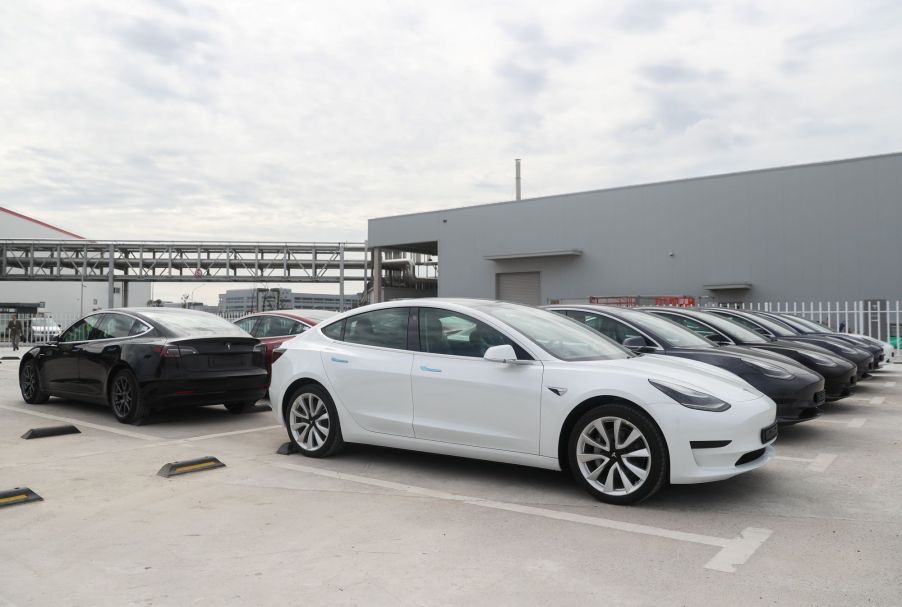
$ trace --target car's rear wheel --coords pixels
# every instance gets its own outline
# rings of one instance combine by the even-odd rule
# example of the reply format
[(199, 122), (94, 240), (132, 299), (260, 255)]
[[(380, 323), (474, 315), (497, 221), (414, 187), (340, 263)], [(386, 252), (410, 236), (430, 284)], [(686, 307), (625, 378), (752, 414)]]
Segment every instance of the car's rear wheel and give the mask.
[(34, 360), (28, 360), (22, 366), (20, 370), (20, 388), (22, 396), (26, 403), (33, 404), (41, 404), (46, 403), (49, 399), (50, 394), (42, 389), (40, 379), (39, 370)]
[(640, 502), (657, 492), (666, 483), (669, 466), (666, 444), (660, 430), (646, 414), (630, 406), (612, 403), (598, 406), (585, 413), (572, 428), (569, 439), (568, 448), (570, 468), (574, 476), (588, 492), (601, 501), (621, 505)]
[(244, 413), (249, 411), (253, 409), (257, 401), (240, 401), (238, 402), (229, 402), (224, 404), (225, 408), (231, 413), (236, 415)]
[(299, 452), (310, 457), (324, 457), (338, 452), (344, 445), (337, 413), (332, 399), (326, 390), (318, 385), (305, 385), (294, 391), (289, 398), (285, 414), (287, 430), (291, 441)]
[(136, 379), (133, 373), (127, 370), (122, 370), (114, 375), (109, 389), (109, 403), (117, 420), (122, 423), (140, 425), (145, 421), (149, 411), (143, 399)]

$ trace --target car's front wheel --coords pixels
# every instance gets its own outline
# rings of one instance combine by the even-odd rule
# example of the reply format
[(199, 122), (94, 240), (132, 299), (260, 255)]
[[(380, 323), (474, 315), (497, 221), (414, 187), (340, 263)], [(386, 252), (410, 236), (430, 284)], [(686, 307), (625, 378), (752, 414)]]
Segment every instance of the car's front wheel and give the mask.
[(37, 364), (34, 360), (28, 360), (22, 366), (20, 372), (20, 388), (22, 396), (26, 403), (33, 404), (41, 404), (46, 403), (49, 399), (49, 393), (43, 390), (41, 386), (39, 371)]
[(621, 505), (640, 502), (657, 492), (666, 483), (669, 466), (666, 444), (660, 430), (646, 414), (628, 405), (612, 403), (594, 407), (581, 416), (570, 433), (568, 448), (570, 468), (577, 481), (585, 487), (588, 492), (601, 501)]
[(291, 441), (299, 452), (310, 457), (324, 457), (338, 452), (344, 445), (337, 413), (332, 398), (324, 388), (318, 385), (305, 385), (297, 389), (290, 395), (285, 414), (287, 430)]
[(120, 423), (139, 425), (145, 421), (149, 412), (140, 391), (137, 380), (132, 372), (128, 370), (121, 370), (113, 377), (109, 392), (109, 402), (115, 416)]

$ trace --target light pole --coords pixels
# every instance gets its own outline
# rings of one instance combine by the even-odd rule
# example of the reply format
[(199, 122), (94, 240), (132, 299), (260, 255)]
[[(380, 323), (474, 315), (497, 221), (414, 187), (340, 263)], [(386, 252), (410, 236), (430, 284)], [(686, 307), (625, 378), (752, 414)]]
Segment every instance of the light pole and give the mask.
[(192, 290), (189, 297), (191, 306), (194, 302), (194, 294), (196, 290), (206, 285), (202, 284), (192, 289)]

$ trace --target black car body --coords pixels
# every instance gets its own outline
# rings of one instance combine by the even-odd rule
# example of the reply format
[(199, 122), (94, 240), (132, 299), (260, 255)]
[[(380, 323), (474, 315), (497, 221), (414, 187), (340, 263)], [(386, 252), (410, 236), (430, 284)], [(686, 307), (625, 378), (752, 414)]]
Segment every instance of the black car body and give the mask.
[(107, 310), (91, 314), (76, 322), (51, 342), (34, 347), (23, 356), (20, 365), (20, 385), (23, 397), (29, 403), (45, 402), (51, 396), (111, 405), (118, 420), (125, 423), (139, 423), (154, 410), (175, 407), (225, 404), (235, 413), (264, 396), (267, 383), (264, 349), (257, 340), (229, 322), (215, 315), (191, 310), (163, 308), (129, 308)]
[(839, 340), (854, 347), (870, 352), (873, 359), (870, 369), (877, 369), (883, 361), (884, 357), (884, 352), (882, 346), (871, 343), (865, 339), (845, 334), (832, 333), (818, 326), (813, 327), (808, 323), (796, 317), (787, 314), (769, 313), (760, 313), (776, 321), (780, 322), (802, 335), (806, 335), (821, 336)]
[(709, 308), (706, 313), (716, 314), (732, 320), (764, 336), (795, 342), (817, 345), (826, 349), (836, 355), (848, 360), (857, 366), (856, 382), (868, 377), (873, 360), (873, 355), (869, 352), (828, 336), (810, 335), (803, 335), (793, 330), (783, 323), (774, 320), (764, 315), (755, 312), (725, 308)]
[(789, 358), (824, 377), (827, 400), (835, 400), (850, 395), (856, 383), (857, 366), (848, 360), (839, 357), (824, 348), (814, 345), (765, 337), (731, 320), (696, 309), (667, 307), (639, 309), (655, 314), (679, 324), (720, 345), (737, 345), (775, 353)]
[(592, 328), (635, 351), (650, 354), (660, 354), (690, 359), (710, 364), (732, 372), (775, 401), (777, 405), (777, 422), (783, 425), (792, 424), (815, 418), (821, 414), (821, 406), (826, 400), (823, 377), (781, 355), (739, 346), (719, 346), (671, 321), (643, 312), (630, 309), (591, 305), (554, 305), (545, 308), (565, 315)]

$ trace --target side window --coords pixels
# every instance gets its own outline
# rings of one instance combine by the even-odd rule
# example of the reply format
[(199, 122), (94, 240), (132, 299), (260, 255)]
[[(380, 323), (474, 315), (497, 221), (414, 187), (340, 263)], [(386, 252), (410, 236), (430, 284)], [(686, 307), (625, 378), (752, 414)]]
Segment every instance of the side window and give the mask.
[(123, 338), (140, 333), (147, 329), (145, 325), (139, 321), (128, 316), (114, 313), (105, 313), (102, 317), (98, 324), (94, 333), (91, 337), (92, 340), (99, 339), (106, 339)]
[(252, 335), (257, 336), (253, 331), (259, 317), (253, 316), (246, 318), (240, 320), (235, 323), (239, 328)]
[(276, 337), (294, 335), (301, 333), (307, 328), (304, 324), (294, 320), (278, 316), (263, 316), (255, 330), (255, 336), (263, 338), (268, 337)]
[(85, 341), (89, 340), (95, 327), (101, 319), (101, 315), (91, 315), (75, 323), (62, 334), (60, 342), (72, 342)]
[(525, 351), (501, 333), (483, 322), (463, 314), (436, 308), (419, 308), (419, 323), (420, 347), (422, 351), (437, 354), (446, 354), (481, 358), (489, 347), (506, 344), (513, 346), (520, 360), (529, 358)]
[(407, 349), (407, 341), (409, 308), (388, 308), (360, 314), (347, 318), (345, 322), (344, 341), (351, 343), (397, 349)]
[(322, 329), (323, 334), (331, 339), (336, 340), (342, 340), (345, 321), (341, 320), (342, 321), (335, 322), (327, 326)]

